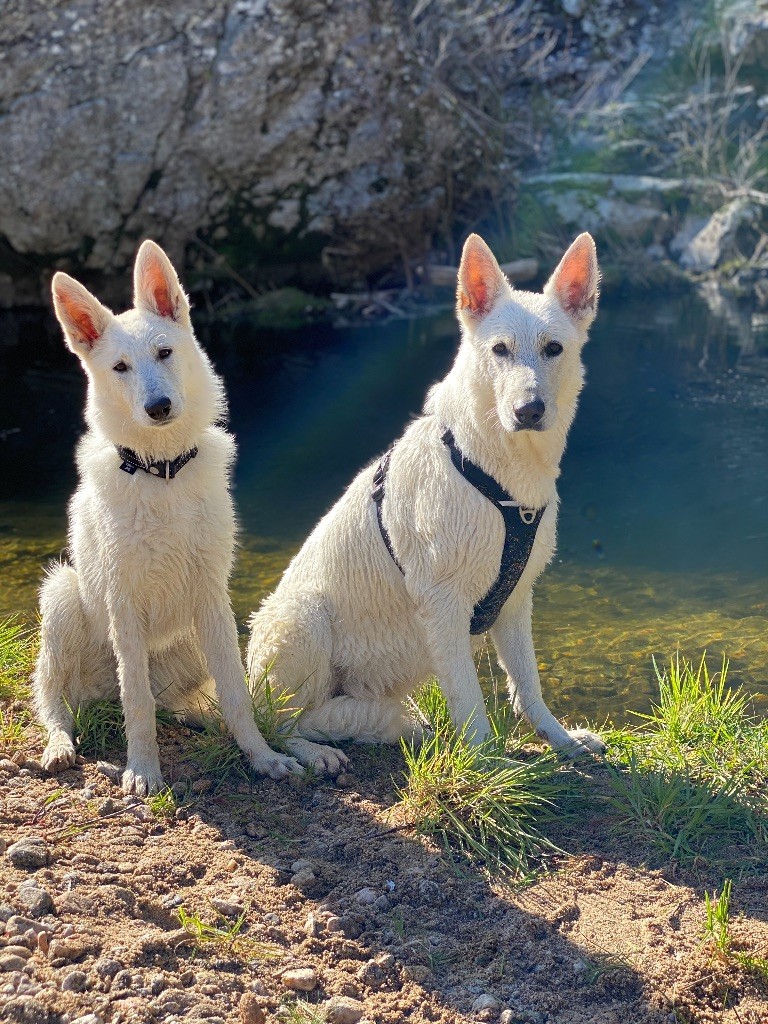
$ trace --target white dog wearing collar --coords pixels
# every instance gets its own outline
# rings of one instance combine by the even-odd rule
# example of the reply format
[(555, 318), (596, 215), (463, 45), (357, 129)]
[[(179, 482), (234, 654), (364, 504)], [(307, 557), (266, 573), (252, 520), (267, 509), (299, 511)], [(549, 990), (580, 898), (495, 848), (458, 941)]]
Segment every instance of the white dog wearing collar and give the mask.
[(80, 482), (69, 507), (69, 563), (52, 566), (41, 588), (41, 648), (33, 678), (37, 710), (49, 736), (42, 767), (55, 772), (74, 764), (73, 712), (83, 701), (121, 697), (127, 737), (127, 766), (122, 779), (124, 792), (144, 795), (163, 786), (155, 726), (156, 703), (178, 714), (200, 716), (216, 696), (225, 722), (256, 771), (278, 778), (303, 770), (294, 759), (271, 750), (255, 725), (251, 699), (246, 686), (228, 587), (234, 552), (235, 518), (227, 484), (236, 449), (232, 437), (215, 424), (224, 413), (225, 399), (221, 383), (193, 335), (187, 298), (165, 253), (149, 240), (138, 251), (134, 270), (135, 308), (116, 317), (79, 283), (61, 272), (53, 277), (53, 301), (69, 347), (80, 359), (88, 378), (87, 431), (76, 450)]
[[(455, 725), (479, 742), (489, 735), (489, 724), (472, 654), (483, 638), (469, 635), (473, 611), (497, 580), (506, 533), (501, 511), (456, 470), (443, 435), (449, 429), (460, 452), (496, 481), (523, 510), (544, 510), (525, 569), (489, 630), (499, 658), (507, 673), (511, 700), (541, 738), (571, 754), (605, 749), (601, 738), (585, 730), (566, 730), (548, 710), (542, 696), (531, 630), (532, 584), (554, 553), (559, 466), (583, 381), (581, 350), (596, 311), (599, 273), (593, 238), (582, 233), (569, 248), (541, 295), (512, 289), (484, 241), (474, 234), (466, 242), (459, 271), (457, 313), (463, 336), (457, 358), (447, 377), (429, 392), (423, 415), (411, 424), (390, 453), (380, 510), (383, 530), (377, 520), (375, 465), (363, 469), (334, 508), (322, 519), (289, 566), (278, 587), (252, 617), (247, 662), (253, 680), (268, 670), (272, 690), (292, 692), (303, 709), (297, 730), (307, 743), (317, 739), (393, 742), (417, 729), (402, 701), (431, 674), (437, 676)], [(310, 745), (292, 750), (301, 759), (312, 756)]]

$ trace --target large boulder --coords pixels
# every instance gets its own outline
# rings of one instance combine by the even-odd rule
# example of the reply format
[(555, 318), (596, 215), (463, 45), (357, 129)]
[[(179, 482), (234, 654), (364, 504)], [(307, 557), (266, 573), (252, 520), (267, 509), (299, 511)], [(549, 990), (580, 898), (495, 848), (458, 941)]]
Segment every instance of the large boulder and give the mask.
[[(589, 48), (600, 47), (556, 8), (500, 0), (468, 5), (456, 1), (352, 3), (335, 0), (170, 0), (142, 4), (129, 0), (15, 0), (0, 18), (0, 303), (39, 302), (57, 265), (81, 275), (107, 300), (128, 298), (128, 269), (140, 238), (151, 235), (178, 261), (197, 252), (213, 272), (283, 284), (317, 275), (349, 280), (426, 250), (437, 227), (458, 229), (475, 224), (511, 192), (511, 171), (540, 143), (534, 110), (526, 98), (538, 87), (569, 92), (592, 70)], [(630, 54), (639, 23), (629, 15), (649, 5), (602, 0), (602, 7), (635, 26), (610, 43), (612, 61), (623, 47)]]

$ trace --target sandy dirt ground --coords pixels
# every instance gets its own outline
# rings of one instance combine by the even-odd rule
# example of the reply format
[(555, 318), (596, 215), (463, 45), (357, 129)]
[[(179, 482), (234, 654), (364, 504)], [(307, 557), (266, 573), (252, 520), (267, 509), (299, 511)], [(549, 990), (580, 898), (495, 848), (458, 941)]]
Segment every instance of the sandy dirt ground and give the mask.
[[(742, 970), (702, 941), (705, 890), (721, 886), (722, 876), (653, 860), (653, 850), (636, 845), (598, 808), (547, 832), (568, 852), (527, 885), (509, 886), (401, 826), (395, 786), (403, 777), (399, 751), (350, 749), (353, 771), (335, 782), (247, 782), (235, 777), (214, 785), (183, 761), (193, 739), (188, 730), (161, 728), (161, 753), (166, 779), (189, 791), (188, 801), (164, 815), (123, 794), (90, 757), (55, 779), (41, 774), (35, 748), (0, 766), (0, 1020), (34, 1024), (208, 1020), (250, 1023), (328, 1020), (330, 1024), (497, 1021), (501, 1024), (645, 1024), (716, 1021), (725, 1024), (768, 1023), (768, 987), (759, 975)], [(734, 946), (768, 958), (768, 878), (734, 873), (731, 932)], [(197, 936), (194, 923), (181, 927), (184, 914), (219, 931)], [(598, 793), (602, 768), (592, 762), (583, 769)]]

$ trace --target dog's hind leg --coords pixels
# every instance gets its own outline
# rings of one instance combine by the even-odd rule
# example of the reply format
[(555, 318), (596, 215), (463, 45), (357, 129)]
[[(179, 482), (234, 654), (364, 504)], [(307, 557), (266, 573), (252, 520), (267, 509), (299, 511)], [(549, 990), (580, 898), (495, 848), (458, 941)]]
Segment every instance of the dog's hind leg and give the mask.
[[(252, 692), (259, 703), (266, 698), (266, 683), (269, 683), (271, 699), (290, 706), (311, 707), (324, 703), (331, 695), (333, 684), (331, 658), (332, 641), (329, 619), (321, 597), (310, 591), (293, 597), (288, 608), (281, 608), (275, 598), (269, 599), (262, 608), (250, 618), (251, 634), (247, 656), (247, 664)], [(337, 775), (348, 763), (346, 755), (335, 748), (311, 741), (311, 737), (304, 736), (301, 716), (294, 731), (284, 739), (285, 748), (303, 765), (323, 774)]]
[(214, 715), (217, 704), (215, 682), (209, 672), (195, 636), (179, 641), (161, 653), (150, 657), (150, 675), (151, 687), (158, 706), (169, 712), (181, 722), (194, 727), (204, 726)]
[(81, 651), (88, 647), (87, 628), (81, 604), (76, 571), (68, 565), (60, 564), (50, 570), (41, 588), (40, 601), (42, 618), (40, 650), (33, 675), (34, 696), (38, 717), (48, 732), (48, 741), (41, 759), (42, 766), (46, 771), (57, 772), (75, 764), (75, 749), (73, 739), (73, 713), (83, 697), (80, 668)]
[(362, 743), (396, 743), (402, 738), (417, 743), (421, 741), (422, 729), (400, 701), (389, 699), (360, 698), (342, 695), (332, 698), (318, 707), (307, 710), (299, 719), (298, 730), (301, 736), (310, 739), (328, 739), (334, 741), (349, 739)]

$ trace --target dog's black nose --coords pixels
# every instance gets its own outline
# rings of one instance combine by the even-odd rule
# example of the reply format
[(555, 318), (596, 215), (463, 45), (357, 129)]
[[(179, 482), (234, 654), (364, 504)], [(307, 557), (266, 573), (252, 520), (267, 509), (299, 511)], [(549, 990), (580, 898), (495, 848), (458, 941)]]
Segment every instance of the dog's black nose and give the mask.
[(527, 429), (535, 428), (540, 424), (545, 412), (545, 404), (539, 399), (514, 407), (514, 413), (515, 417), (522, 428)]
[(170, 414), (172, 405), (171, 400), (167, 397), (160, 397), (154, 401), (145, 405), (145, 410), (150, 418), (158, 422), (165, 420)]

